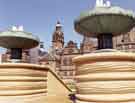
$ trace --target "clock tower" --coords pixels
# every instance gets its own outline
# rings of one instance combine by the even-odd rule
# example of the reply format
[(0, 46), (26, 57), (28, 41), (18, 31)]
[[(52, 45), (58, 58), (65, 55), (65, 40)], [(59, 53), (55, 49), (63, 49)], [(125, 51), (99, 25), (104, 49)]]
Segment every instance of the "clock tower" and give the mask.
[(54, 49), (62, 49), (64, 45), (64, 33), (62, 31), (62, 26), (60, 22), (58, 21), (56, 25), (55, 32), (53, 34), (52, 40), (52, 44)]

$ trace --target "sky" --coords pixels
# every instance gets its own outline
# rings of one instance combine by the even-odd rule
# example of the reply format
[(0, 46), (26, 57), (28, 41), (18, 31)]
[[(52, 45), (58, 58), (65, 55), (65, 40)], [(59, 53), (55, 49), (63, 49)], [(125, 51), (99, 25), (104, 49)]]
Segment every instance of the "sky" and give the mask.
[[(56, 22), (59, 20), (63, 26), (63, 30), (65, 38), (65, 43), (66, 43), (70, 40), (74, 40), (75, 42), (80, 43), (82, 40), (82, 36), (75, 32), (74, 27), (74, 21), (79, 15), (81, 11), (87, 10), (93, 8), (95, 4), (95, 0), (0, 0), (0, 31), (7, 30), (5, 29), (10, 28), (14, 25), (23, 25), (25, 31), (30, 32), (39, 37), (42, 42), (43, 40), (46, 50), (51, 46), (52, 36), (53, 33), (55, 29)], [(111, 1), (113, 5), (120, 6), (124, 8), (134, 10), (135, 12), (135, 0), (109, 0)], [(3, 51), (2, 47), (1, 49), (0, 47), (0, 53), (4, 52)]]

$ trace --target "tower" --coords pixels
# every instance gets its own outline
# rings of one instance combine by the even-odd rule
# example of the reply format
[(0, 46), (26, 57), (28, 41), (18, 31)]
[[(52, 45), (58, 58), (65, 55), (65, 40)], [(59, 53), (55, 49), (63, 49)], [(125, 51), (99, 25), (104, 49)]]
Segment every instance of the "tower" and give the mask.
[(58, 21), (56, 25), (55, 32), (53, 34), (52, 41), (52, 45), (54, 49), (59, 49), (63, 48), (64, 44), (64, 33), (62, 31), (62, 26), (60, 22)]

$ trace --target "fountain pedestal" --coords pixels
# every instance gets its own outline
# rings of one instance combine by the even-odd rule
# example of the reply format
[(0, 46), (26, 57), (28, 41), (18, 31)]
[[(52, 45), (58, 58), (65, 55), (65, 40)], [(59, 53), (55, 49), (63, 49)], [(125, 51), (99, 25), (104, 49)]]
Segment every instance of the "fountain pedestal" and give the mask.
[(89, 54), (82, 56), (74, 58), (73, 60), (76, 65), (77, 69), (76, 73), (76, 77), (77, 85), (76, 83), (77, 91), (77, 96), (76, 94), (77, 99), (77, 103), (120, 103), (135, 102), (135, 77), (135, 55), (134, 53), (114, 52), (102, 52), (100, 53), (95, 53)]
[(41, 66), (32, 64), (18, 63), (5, 63), (0, 65), (0, 102), (3, 103), (43, 103), (45, 102), (45, 98), (47, 94), (47, 75), (49, 68), (45, 67), (47, 68)]

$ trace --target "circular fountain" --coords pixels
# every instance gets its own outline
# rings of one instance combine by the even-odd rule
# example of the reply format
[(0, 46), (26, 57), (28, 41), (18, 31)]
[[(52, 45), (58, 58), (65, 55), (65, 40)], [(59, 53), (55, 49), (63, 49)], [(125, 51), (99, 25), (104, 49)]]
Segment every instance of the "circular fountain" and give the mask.
[(22, 54), (22, 49), (28, 49), (33, 48), (37, 46), (38, 46), (39, 42), (39, 41), (38, 37), (32, 35), (32, 33), (25, 32), (24, 33), (23, 28), (24, 27), (20, 26), (19, 27), (13, 26), (11, 30), (7, 30), (7, 31), (0, 32), (0, 46), (1, 46), (5, 48), (7, 48), (11, 50), (11, 62), (21, 62)]
[(123, 8), (111, 6), (109, 1), (103, 4), (103, 0), (97, 0), (96, 3), (96, 7), (93, 9), (89, 11), (83, 12), (80, 16), (80, 17), (75, 20), (75, 30), (80, 33), (87, 36), (92, 37), (96, 37), (98, 40), (98, 49), (101, 49), (92, 53), (80, 56), (73, 59), (73, 61), (76, 65), (76, 77), (77, 85), (76, 83), (77, 93), (76, 95), (77, 99), (76, 103), (122, 103), (135, 102), (135, 87), (134, 89), (135, 83), (135, 75), (134, 77), (135, 69), (135, 55), (134, 53), (130, 53), (120, 52), (116, 50), (113, 50), (113, 42), (112, 40), (113, 36), (128, 32), (134, 25), (135, 23), (135, 16), (133, 12), (129, 10), (121, 9)]
[(46, 94), (47, 94), (47, 74), (48, 68), (47, 68), (34, 64), (21, 63), (22, 51), (22, 49), (29, 49), (39, 45), (39, 39), (35, 36), (34, 36), (30, 33), (24, 32), (22, 27), (13, 27), (12, 30), (8, 30), (6, 31), (0, 32), (0, 46), (10, 49), (11, 49), (11, 63), (4, 63), (0, 64), (0, 102), (3, 103), (44, 103)]
[[(75, 21), (75, 30), (81, 34), (86, 36), (98, 38), (98, 49), (101, 49), (112, 48), (112, 40), (113, 36), (120, 35), (121, 33), (125, 33), (129, 31), (130, 31), (131, 28), (133, 28), (135, 21), (135, 17), (134, 13), (130, 10), (126, 10), (122, 8), (114, 6), (109, 6), (106, 4), (100, 4), (100, 6), (97, 4), (95, 8), (91, 10), (83, 12), (81, 14)], [(101, 1), (103, 0), (98, 0)]]

